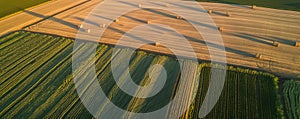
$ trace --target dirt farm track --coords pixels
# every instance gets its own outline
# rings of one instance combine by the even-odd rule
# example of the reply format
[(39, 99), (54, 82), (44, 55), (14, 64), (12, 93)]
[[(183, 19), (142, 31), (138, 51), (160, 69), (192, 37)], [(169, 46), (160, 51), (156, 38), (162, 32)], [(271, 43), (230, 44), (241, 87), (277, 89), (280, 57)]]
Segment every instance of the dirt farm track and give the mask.
[[(252, 68), (269, 72), (284, 78), (300, 78), (300, 47), (295, 47), (295, 42), (300, 39), (300, 12), (281, 10), (259, 7), (254, 10), (247, 6), (200, 2), (200, 4), (207, 10), (213, 10), (211, 16), (218, 27), (223, 27), (223, 32), (221, 32), (226, 51), (227, 59), (228, 64)], [(47, 33), (62, 36), (75, 38), (78, 31), (78, 27), (84, 20), (91, 10), (102, 1), (100, 0), (56, 0), (30, 10), (24, 10), (24, 12), (0, 21), (0, 34), (2, 35), (9, 32), (22, 29), (37, 32)], [(107, 44), (115, 44), (122, 35), (136, 26), (147, 23), (148, 18), (154, 23), (163, 24), (170, 26), (175, 29), (189, 40), (200, 60), (210, 60), (209, 54), (205, 42), (198, 32), (187, 22), (181, 19), (176, 19), (176, 15), (167, 11), (152, 9), (140, 9), (126, 14), (120, 17), (120, 22), (111, 24), (99, 42)], [(170, 54), (170, 51), (163, 47), (156, 47), (152, 45), (145, 45), (140, 49), (156, 52)], [(171, 42), (179, 49), (185, 46), (178, 42)], [(256, 53), (263, 54), (262, 60), (255, 58)], [(273, 46), (273, 41), (277, 41), (280, 45), (277, 47)], [(95, 25), (100, 26), (100, 24), (90, 22), (90, 25)], [(230, 17), (226, 16), (226, 12), (231, 13)], [(190, 51), (181, 51), (184, 53)], [(127, 46), (130, 47), (130, 42)]]

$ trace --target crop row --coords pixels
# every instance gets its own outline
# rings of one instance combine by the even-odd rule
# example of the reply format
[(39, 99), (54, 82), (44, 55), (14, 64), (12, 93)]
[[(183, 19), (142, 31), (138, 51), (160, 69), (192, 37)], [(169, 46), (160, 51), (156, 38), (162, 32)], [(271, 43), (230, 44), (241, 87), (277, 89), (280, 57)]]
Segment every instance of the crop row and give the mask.
[(289, 80), (290, 81), (285, 81), (283, 85), (283, 98), (285, 105), (285, 116), (290, 119), (296, 119), (300, 117), (300, 83), (299, 81)]

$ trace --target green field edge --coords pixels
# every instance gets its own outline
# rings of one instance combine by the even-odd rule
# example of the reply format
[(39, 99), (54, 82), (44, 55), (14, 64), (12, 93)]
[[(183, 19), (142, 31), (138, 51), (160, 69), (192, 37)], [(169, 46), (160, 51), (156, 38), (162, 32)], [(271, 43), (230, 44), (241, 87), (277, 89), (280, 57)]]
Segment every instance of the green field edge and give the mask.
[(200, 73), (203, 68), (214, 68), (228, 71), (232, 71), (234, 72), (250, 74), (255, 75), (259, 75), (268, 76), (272, 78), (274, 82), (275, 88), (275, 92), (274, 92), (277, 96), (276, 104), (277, 112), (278, 116), (284, 119), (285, 115), (284, 104), (283, 99), (283, 95), (281, 95), (281, 90), (279, 89), (283, 86), (280, 86), (280, 82), (283, 82), (283, 80), (280, 80), (279, 77), (275, 76), (274, 74), (262, 71), (257, 70), (255, 69), (247, 68), (239, 66), (229, 65), (228, 64), (226, 65), (216, 63), (206, 62), (199, 62), (199, 69)]

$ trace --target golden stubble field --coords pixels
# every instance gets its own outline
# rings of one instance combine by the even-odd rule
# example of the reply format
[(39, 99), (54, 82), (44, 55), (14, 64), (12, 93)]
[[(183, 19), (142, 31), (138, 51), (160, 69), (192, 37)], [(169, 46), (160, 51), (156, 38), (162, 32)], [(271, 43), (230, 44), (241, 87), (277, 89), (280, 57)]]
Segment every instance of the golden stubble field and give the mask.
[[(228, 63), (230, 64), (253, 68), (270, 72), (281, 77), (286, 77), (299, 78), (300, 68), (300, 56), (299, 47), (295, 47), (295, 41), (300, 39), (299, 30), (300, 32), (300, 13), (298, 12), (258, 7), (254, 10), (249, 6), (244, 6), (214, 3), (199, 2), (207, 10), (211, 10), (214, 12), (210, 15), (218, 27), (222, 27), (223, 31), (221, 33), (224, 41)], [(208, 49), (200, 34), (196, 32), (194, 28), (189, 23), (184, 20), (176, 19), (176, 14), (161, 10), (145, 8), (128, 13), (119, 18), (120, 22), (111, 24), (99, 42), (107, 44), (115, 44), (124, 33), (135, 27), (143, 24), (147, 24), (147, 20), (151, 20), (151, 23), (163, 24), (172, 27), (185, 36), (190, 42), (200, 60), (210, 60)], [(31, 31), (49, 33), (69, 37), (75, 37), (79, 26), (81, 25), (88, 14), (95, 6), (95, 2), (91, 2), (64, 12), (26, 29)], [(168, 50), (162, 47), (159, 48), (148, 45), (141, 47), (141, 49), (151, 51), (169, 54), (172, 54)], [(177, 46), (179, 51), (184, 45), (179, 42), (169, 44)], [(254, 58), (257, 53), (264, 55), (261, 60)], [(90, 21), (86, 21), (90, 25), (95, 25), (100, 27), (100, 24)], [(273, 41), (279, 42), (279, 47), (273, 46)], [(83, 26), (83, 29), (88, 30), (89, 26)], [(230, 13), (230, 17), (226, 16), (228, 11)], [(207, 28), (211, 27), (203, 23)], [(130, 48), (130, 43), (127, 44)], [(183, 53), (189, 51), (182, 51)]]

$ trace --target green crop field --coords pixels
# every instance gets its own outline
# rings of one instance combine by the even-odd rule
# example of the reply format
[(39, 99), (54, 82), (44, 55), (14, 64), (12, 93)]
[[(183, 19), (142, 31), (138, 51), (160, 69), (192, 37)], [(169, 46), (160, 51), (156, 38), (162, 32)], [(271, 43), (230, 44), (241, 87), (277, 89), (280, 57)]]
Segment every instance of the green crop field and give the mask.
[(72, 71), (71, 62), (71, 55), (73, 48), (73, 41), (69, 39), (19, 31), (11, 34), (5, 37), (0, 39), (1, 65), (0, 79), (0, 117), (9, 118), (22, 118), (61, 117), (75, 116), (76, 117), (81, 116), (85, 117), (86, 115), (91, 116), (80, 102), (76, 92), (70, 75)]
[(15, 13), (19, 11), (21, 11), (25, 9), (42, 3), (45, 2), (50, 1), (48, 0), (1, 0), (0, 3), (0, 18), (1, 18), (8, 15)]
[[(227, 71), (226, 79), (222, 93), (216, 105), (206, 118), (212, 118), (210, 119), (221, 118), (257, 118), (261, 118), (274, 119), (283, 117), (282, 106), (280, 102), (280, 98), (277, 92), (278, 92), (277, 78), (272, 75), (265, 73), (244, 69), (230, 67)], [(202, 104), (201, 103), (204, 99), (208, 88), (211, 70), (211, 66), (206, 64), (205, 64), (202, 69), (199, 82), (200, 80), (199, 92), (197, 93), (196, 100), (193, 105), (189, 111), (191, 118), (195, 118), (199, 116), (198, 115), (199, 108)]]
[(278, 9), (289, 10), (300, 11), (300, 1), (298, 0), (198, 0), (196, 1), (207, 2), (215, 2), (222, 3), (233, 4), (250, 5), (255, 5), (263, 7), (273, 8)]
[(286, 117), (290, 119), (296, 119), (300, 117), (300, 82), (298, 81), (288, 80), (290, 81), (285, 81), (283, 85), (283, 97), (285, 105), (286, 110), (285, 113)]
[[(74, 42), (73, 40), (65, 38), (24, 31), (17, 31), (0, 38), (0, 67), (0, 117), (7, 118), (84, 118), (92, 118), (91, 114), (86, 110), (78, 96), (75, 87), (72, 75), (72, 54)], [(185, 66), (184, 71), (192, 75), (193, 70), (197, 78), (191, 79), (192, 83), (199, 83), (199, 91), (196, 96), (196, 100), (188, 112), (187, 118), (192, 118), (196, 117), (208, 85), (210, 69), (207, 64), (201, 64), (199, 69), (193, 69), (193, 66), (200, 64), (188, 60), (177, 60), (171, 57), (162, 55), (156, 55), (152, 53), (147, 53), (143, 51), (136, 51), (131, 58), (130, 62), (129, 71), (135, 83), (141, 85), (145, 85), (149, 83), (150, 79), (148, 74), (150, 65), (158, 64), (163, 65), (168, 76), (163, 90), (153, 97), (147, 98), (135, 98), (121, 91), (113, 80), (111, 69), (111, 55), (114, 48), (107, 45), (99, 44), (95, 58), (96, 72), (99, 83), (107, 96), (114, 104), (121, 108), (134, 112), (151, 112), (165, 106), (176, 93), (180, 67), (178, 62), (182, 62)], [(226, 117), (229, 118), (245, 118), (248, 116), (254, 118), (280, 118), (282, 114), (281, 104), (278, 102), (277, 91), (277, 78), (272, 75), (251, 70), (235, 68), (229, 68), (224, 88), (221, 97), (213, 111), (209, 113), (208, 118)], [(125, 48), (116, 50), (120, 57), (128, 57), (124, 52), (131, 49)], [(76, 51), (84, 52), (90, 48), (81, 45)], [(98, 106), (105, 108), (105, 103)], [(142, 92), (136, 91), (137, 96)], [(129, 117), (133, 115), (123, 114)], [(158, 80), (156, 78), (150, 80)], [(187, 99), (185, 96), (181, 98)]]
[[(112, 74), (112, 70), (110, 64), (111, 60), (109, 55), (112, 53), (113, 48), (104, 45), (100, 47), (96, 56), (97, 62), (96, 64), (98, 79), (103, 91), (104, 91), (109, 99), (116, 105), (121, 108), (134, 112), (150, 112), (160, 108), (164, 106), (168, 103), (171, 96), (173, 90), (176, 86), (176, 79), (178, 75), (179, 69), (179, 65), (177, 61), (173, 58), (165, 56), (155, 55), (146, 53), (142, 51), (135, 52), (131, 58), (130, 63), (129, 70), (132, 78), (135, 83), (140, 85), (144, 85), (148, 84), (150, 80), (149, 74), (149, 68), (155, 64), (159, 64), (165, 67), (167, 75), (168, 75), (167, 80), (168, 83), (164, 86), (163, 91), (159, 93), (153, 97), (144, 99), (140, 98), (135, 98), (125, 93), (117, 86)], [(125, 52), (132, 49), (120, 49), (118, 52), (118, 57), (122, 59), (129, 56), (124, 53)], [(154, 76), (154, 78), (150, 79), (156, 83), (158, 76)], [(140, 91), (136, 91), (136, 95), (139, 95)], [(123, 78), (119, 81), (125, 83)], [(104, 107), (107, 105), (99, 105)], [(117, 68), (122, 68), (121, 66)]]

